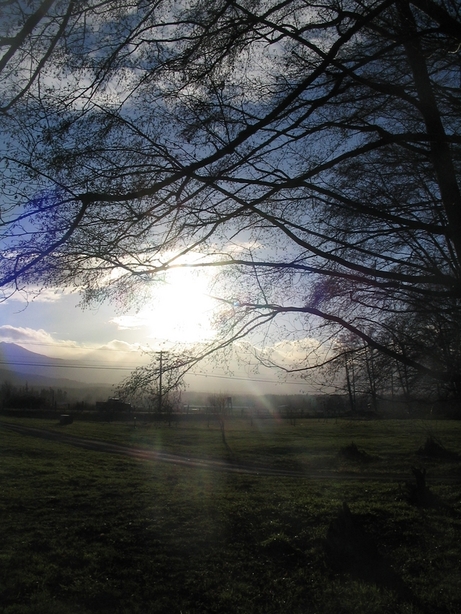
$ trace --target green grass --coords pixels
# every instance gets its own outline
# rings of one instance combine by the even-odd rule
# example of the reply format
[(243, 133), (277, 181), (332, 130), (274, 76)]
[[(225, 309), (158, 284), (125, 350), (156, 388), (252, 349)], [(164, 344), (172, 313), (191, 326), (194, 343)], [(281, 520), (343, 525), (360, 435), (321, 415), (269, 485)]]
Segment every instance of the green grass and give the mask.
[[(422, 464), (422, 458), (416, 453), (430, 435), (440, 439), (447, 450), (461, 455), (461, 421), (387, 420), (383, 421), (319, 420), (300, 420), (295, 427), (286, 422), (270, 419), (255, 421), (251, 427), (249, 421), (238, 418), (228, 419), (226, 426), (226, 436), (227, 446), (223, 446), (219, 427), (211, 421), (208, 428), (205, 417), (201, 422), (183, 422), (171, 427), (141, 424), (134, 428), (132, 423), (112, 423), (75, 421), (72, 425), (60, 426), (56, 420), (27, 420), (27, 424), (52, 431), (159, 451), (179, 454), (187, 457), (224, 460), (303, 471), (307, 474), (312, 470), (337, 471), (361, 473), (396, 473), (409, 472), (411, 466)], [(449, 474), (461, 478), (461, 464), (454, 460), (436, 461), (424, 459), (431, 477)], [(352, 443), (367, 453), (370, 462), (360, 464), (338, 455), (340, 449)]]
[[(409, 504), (403, 485), (392, 481), (315, 480), (242, 475), (189, 468), (88, 451), (7, 431), (0, 425), (0, 611), (5, 614), (130, 613), (230, 613), (369, 613), (454, 614), (461, 611), (461, 485), (431, 484), (432, 500), (425, 508)], [(227, 429), (228, 449), (221, 443), (219, 430), (206, 424), (132, 429), (125, 424), (75, 423), (65, 428), (46, 421), (20, 420), (24, 424), (193, 456), (225, 458), (230, 454), (239, 460), (302, 468), (327, 466), (341, 474), (345, 463), (336, 457), (341, 446), (354, 442), (377, 459), (360, 468), (346, 462), (353, 470), (384, 472), (387, 466), (408, 474), (411, 461), (426, 464), (429, 475), (455, 474), (457, 462), (423, 459), (414, 455), (431, 430), (451, 451), (460, 452), (460, 423), (380, 422), (354, 423), (306, 421), (293, 427), (285, 423), (250, 424), (231, 420)], [(324, 544), (330, 522), (336, 517), (343, 501), (347, 501), (355, 519), (380, 551), (380, 562), (338, 567), (326, 557)]]

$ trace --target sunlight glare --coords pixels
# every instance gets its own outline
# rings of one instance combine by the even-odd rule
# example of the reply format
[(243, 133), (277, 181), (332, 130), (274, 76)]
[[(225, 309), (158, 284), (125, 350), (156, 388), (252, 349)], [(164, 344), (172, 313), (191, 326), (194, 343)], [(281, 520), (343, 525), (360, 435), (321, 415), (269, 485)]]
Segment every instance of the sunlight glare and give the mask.
[(148, 328), (150, 337), (172, 342), (191, 343), (202, 342), (208, 340), (214, 336), (211, 322), (216, 303), (207, 293), (211, 275), (186, 268), (181, 268), (168, 271), (164, 284), (155, 286), (152, 290), (152, 299), (139, 313)]

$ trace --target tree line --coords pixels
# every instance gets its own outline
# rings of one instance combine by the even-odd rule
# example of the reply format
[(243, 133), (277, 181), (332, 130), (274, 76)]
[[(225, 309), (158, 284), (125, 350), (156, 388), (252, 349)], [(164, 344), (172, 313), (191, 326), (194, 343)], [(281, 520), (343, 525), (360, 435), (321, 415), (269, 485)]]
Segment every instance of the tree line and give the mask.
[(47, 388), (36, 389), (27, 385), (15, 385), (8, 381), (4, 381), (0, 386), (0, 406), (4, 408), (25, 409), (42, 409), (46, 408), (55, 409), (59, 405), (67, 404), (68, 400), (68, 396), (67, 391), (61, 389)]

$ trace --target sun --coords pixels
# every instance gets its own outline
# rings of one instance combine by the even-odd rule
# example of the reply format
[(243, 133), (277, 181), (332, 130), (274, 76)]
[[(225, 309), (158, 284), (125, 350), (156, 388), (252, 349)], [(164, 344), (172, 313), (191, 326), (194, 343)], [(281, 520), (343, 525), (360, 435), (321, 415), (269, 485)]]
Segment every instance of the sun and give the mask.
[(213, 313), (216, 308), (216, 302), (209, 294), (210, 275), (205, 272), (185, 267), (185, 268), (172, 269), (167, 272), (164, 283), (157, 285), (152, 289), (151, 298), (139, 314), (149, 332), (149, 337), (176, 343), (190, 343), (203, 342), (212, 338), (215, 333), (212, 326), (212, 319)]

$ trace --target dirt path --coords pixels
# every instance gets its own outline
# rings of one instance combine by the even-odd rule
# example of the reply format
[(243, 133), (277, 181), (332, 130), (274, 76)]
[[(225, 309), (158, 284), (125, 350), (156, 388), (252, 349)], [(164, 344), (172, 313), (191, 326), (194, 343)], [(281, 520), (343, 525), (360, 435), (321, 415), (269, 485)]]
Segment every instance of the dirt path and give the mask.
[[(288, 477), (299, 479), (357, 481), (404, 482), (409, 478), (409, 474), (383, 473), (361, 473), (326, 471), (313, 471), (307, 472), (279, 469), (257, 465), (243, 464), (217, 460), (196, 458), (155, 451), (98, 440), (89, 439), (57, 432), (0, 421), (2, 427), (20, 434), (37, 437), (93, 451), (121, 455), (142, 461), (154, 461), (189, 467), (218, 471), (259, 476)], [(461, 478), (446, 475), (426, 480), (430, 483), (461, 483)]]

